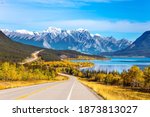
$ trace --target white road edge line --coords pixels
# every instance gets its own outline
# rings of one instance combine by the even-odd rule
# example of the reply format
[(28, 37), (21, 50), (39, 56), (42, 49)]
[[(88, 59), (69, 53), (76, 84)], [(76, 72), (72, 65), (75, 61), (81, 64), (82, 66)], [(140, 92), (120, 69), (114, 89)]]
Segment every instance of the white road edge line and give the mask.
[(75, 83), (75, 80), (70, 90), (69, 94), (67, 98), (67, 100), (70, 100), (71, 96)]

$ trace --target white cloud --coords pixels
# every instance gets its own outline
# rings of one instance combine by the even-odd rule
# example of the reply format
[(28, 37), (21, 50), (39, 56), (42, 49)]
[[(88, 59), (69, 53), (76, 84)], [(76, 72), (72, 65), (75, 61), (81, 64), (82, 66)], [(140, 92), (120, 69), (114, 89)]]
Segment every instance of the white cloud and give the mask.
[(118, 32), (143, 32), (147, 30), (150, 30), (150, 22), (132, 22), (123, 20), (119, 21), (100, 20), (69, 20), (65, 21), (56, 21), (44, 22), (39, 25), (48, 26), (46, 25), (60, 27), (66, 29), (76, 29), (81, 27), (85, 29), (88, 29), (90, 31), (94, 31), (99, 32), (97, 31)]

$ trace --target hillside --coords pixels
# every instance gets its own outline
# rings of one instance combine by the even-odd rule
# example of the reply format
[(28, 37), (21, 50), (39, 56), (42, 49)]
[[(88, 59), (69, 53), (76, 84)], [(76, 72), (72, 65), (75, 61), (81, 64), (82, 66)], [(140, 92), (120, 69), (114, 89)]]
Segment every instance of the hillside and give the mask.
[(137, 56), (146, 57), (150, 57), (150, 31), (147, 31), (145, 32), (138, 38), (129, 46), (126, 48), (119, 51), (108, 53), (101, 53), (101, 55), (114, 56), (123, 56), (132, 57)]
[(11, 61), (15, 62), (20, 61), (27, 57), (28, 56), (30, 56), (32, 52), (36, 51), (37, 50), (39, 49), (32, 46), (26, 46), (26, 45), (11, 41), (11, 40), (0, 31), (0, 61)]
[[(30, 45), (27, 45), (23, 44), (13, 41), (7, 37), (4, 33), (0, 31), (0, 62), (6, 61), (15, 62), (19, 62), (23, 60), (27, 57), (31, 56), (31, 52), (32, 53), (39, 50), (43, 49), (44, 48), (35, 47)], [(50, 49), (44, 49), (44, 52), (43, 50), (40, 54), (39, 54), (43, 60), (49, 61), (56, 60), (61, 60), (62, 56), (64, 56), (68, 58), (75, 58), (81, 55), (83, 56), (87, 56), (91, 58), (91, 55), (87, 55), (74, 51), (67, 50), (63, 51), (58, 51)], [(98, 58), (102, 58), (99, 56), (97, 56)], [(92, 56), (93, 57), (97, 57), (95, 56)]]

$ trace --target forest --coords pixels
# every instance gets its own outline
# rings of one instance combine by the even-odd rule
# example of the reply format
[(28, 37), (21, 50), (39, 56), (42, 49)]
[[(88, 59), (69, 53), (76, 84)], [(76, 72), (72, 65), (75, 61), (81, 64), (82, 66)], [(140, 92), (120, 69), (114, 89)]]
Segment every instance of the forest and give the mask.
[(62, 72), (69, 74), (74, 75), (81, 78), (81, 79), (85, 79), (89, 81), (92, 81), (107, 85), (112, 85), (126, 87), (137, 90), (146, 92), (150, 92), (150, 67), (147, 67), (143, 70), (136, 66), (132, 66), (128, 71), (124, 71), (121, 73), (120, 73), (116, 71), (111, 72), (99, 71), (98, 72), (94, 71), (81, 71), (72, 67), (70, 67), (62, 69)]

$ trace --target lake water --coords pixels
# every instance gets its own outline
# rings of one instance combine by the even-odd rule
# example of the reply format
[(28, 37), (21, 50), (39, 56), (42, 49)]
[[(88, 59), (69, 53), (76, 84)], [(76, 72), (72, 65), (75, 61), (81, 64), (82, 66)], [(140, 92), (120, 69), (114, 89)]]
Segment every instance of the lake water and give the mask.
[[(150, 66), (150, 58), (111, 58), (111, 60), (88, 60), (88, 62), (90, 62), (94, 63), (94, 66), (91, 68), (81, 68), (81, 70), (85, 70), (104, 71), (110, 72), (113, 71), (117, 71), (121, 73), (123, 70), (127, 70), (131, 68), (134, 65), (138, 66), (142, 69), (143, 69), (147, 66)], [(73, 60), (73, 62), (87, 62), (87, 60)]]

